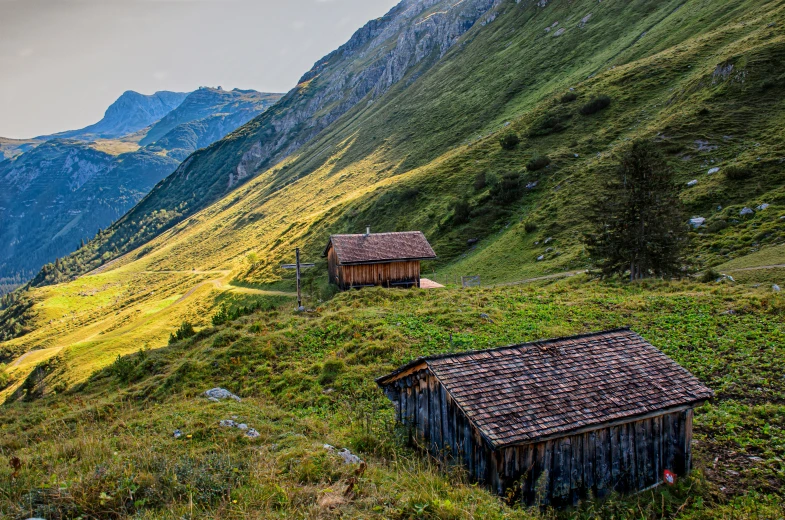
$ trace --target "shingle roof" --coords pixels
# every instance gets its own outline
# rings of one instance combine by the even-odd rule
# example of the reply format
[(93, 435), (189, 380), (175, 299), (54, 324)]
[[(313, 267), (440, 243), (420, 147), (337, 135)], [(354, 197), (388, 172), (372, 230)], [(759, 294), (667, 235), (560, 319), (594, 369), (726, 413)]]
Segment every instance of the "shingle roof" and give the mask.
[(419, 365), (425, 365), (435, 375), (466, 415), (495, 447), (528, 442), (592, 426), (706, 400), (713, 396), (713, 392), (687, 371), (638, 335), (627, 328), (486, 350), (421, 358), (376, 381), (382, 387), (395, 380), (397, 376)]
[(339, 263), (343, 265), (357, 263), (393, 261), (433, 259), (436, 255), (422, 232), (418, 231), (410, 232), (396, 232), (384, 233), (332, 235), (324, 251), (323, 257), (327, 255), (330, 245), (334, 247)]

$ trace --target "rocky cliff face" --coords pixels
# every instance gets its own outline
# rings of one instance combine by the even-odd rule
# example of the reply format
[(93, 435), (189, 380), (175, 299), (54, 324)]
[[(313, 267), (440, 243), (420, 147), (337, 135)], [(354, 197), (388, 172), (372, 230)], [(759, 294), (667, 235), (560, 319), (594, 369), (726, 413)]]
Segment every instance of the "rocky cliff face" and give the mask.
[(138, 222), (148, 219), (176, 199), (183, 211), (164, 217), (170, 220), (159, 222), (158, 230), (163, 229), (214, 201), (261, 170), (282, 160), (313, 139), (331, 124), (351, 110), (370, 104), (408, 76), (414, 77), (435, 63), (459, 41), (460, 37), (478, 23), (487, 23), (502, 0), (404, 0), (383, 17), (372, 21), (356, 32), (348, 42), (316, 63), (301, 79), (297, 86), (266, 112), (223, 140), (197, 153), (160, 184), (133, 210), (114, 226), (108, 237), (116, 233), (121, 251), (132, 248), (152, 237), (155, 232), (137, 233), (132, 230)]

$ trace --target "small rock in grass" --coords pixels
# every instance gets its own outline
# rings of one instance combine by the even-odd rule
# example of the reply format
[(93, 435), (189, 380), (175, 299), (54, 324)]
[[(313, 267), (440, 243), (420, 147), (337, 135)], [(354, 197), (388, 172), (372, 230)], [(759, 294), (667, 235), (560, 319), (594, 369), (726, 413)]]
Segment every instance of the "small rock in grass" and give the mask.
[(547, 237), (544, 241), (544, 242), (542, 243), (547, 244), (553, 240), (553, 238), (551, 237)]
[(219, 423), (220, 426), (225, 427), (236, 427), (237, 423), (233, 420), (228, 419), (226, 420), (221, 420)]
[(537, 187), (538, 181), (532, 181), (526, 184), (526, 189), (531, 190)]
[(690, 224), (693, 228), (697, 228), (705, 224), (706, 220), (704, 217), (695, 217), (690, 219)]
[(545, 252), (546, 254), (552, 252), (553, 250), (553, 248), (551, 247), (547, 248), (546, 248)]
[(781, 290), (780, 286), (776, 284), (775, 284), (772, 286), (772, 290), (775, 292), (780, 292)]
[(538, 256), (536, 260), (539, 261), (545, 260), (544, 259), (544, 255), (539, 255), (541, 256)]
[(179, 429), (176, 429), (173, 434), (173, 437), (176, 439), (180, 438), (183, 434), (182, 433)]
[(332, 452), (335, 450), (334, 446), (333, 446), (329, 444), (324, 444), (323, 447), (326, 450)]
[(720, 168), (718, 167), (714, 167), (710, 169), (709, 169), (707, 173), (707, 174), (711, 175), (720, 171)]
[(697, 185), (698, 182), (697, 179), (690, 180), (687, 184), (688, 187), (692, 187), (696, 185)]
[(770, 205), (768, 203), (764, 203), (755, 208), (759, 211), (762, 211), (767, 209)]
[(248, 425), (244, 423), (239, 423), (241, 424), (237, 424), (236, 427), (241, 430), (249, 430), (249, 426)]
[(232, 399), (240, 402), (241, 398), (232, 393), (227, 390), (222, 388), (217, 387), (206, 391), (205, 390), (204, 395), (210, 400), (214, 402), (226, 399)]
[(356, 464), (361, 462), (361, 460), (356, 454), (351, 453), (348, 449), (344, 448), (338, 451), (338, 455), (343, 459), (345, 464), (349, 465), (350, 464)]
[(751, 456), (750, 455), (749, 460), (756, 462), (764, 462), (764, 459), (760, 457), (755, 456)]
[(743, 216), (750, 215), (754, 214), (754, 212), (751, 208), (745, 207), (740, 211), (740, 215)]
[(252, 428), (250, 429), (249, 429), (245, 432), (245, 436), (252, 439), (260, 437), (260, 436), (259, 432)]

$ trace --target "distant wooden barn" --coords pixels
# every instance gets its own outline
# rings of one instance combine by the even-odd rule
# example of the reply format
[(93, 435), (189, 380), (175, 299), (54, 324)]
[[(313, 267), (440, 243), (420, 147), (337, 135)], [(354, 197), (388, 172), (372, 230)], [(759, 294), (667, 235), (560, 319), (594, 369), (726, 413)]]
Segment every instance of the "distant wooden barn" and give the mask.
[(341, 290), (370, 286), (398, 287), (420, 287), (420, 260), (435, 259), (436, 255), (422, 232), (417, 231), (409, 232), (371, 233), (369, 229), (366, 234), (354, 234), (332, 235), (323, 252), (323, 257), (327, 257), (330, 282), (338, 285)]
[(690, 471), (693, 408), (713, 396), (713, 392), (668, 357), (627, 328), (604, 332), (478, 351), (426, 357), (415, 360), (376, 381), (395, 405), (398, 420), (436, 456), (455, 459), (465, 465), (471, 477), (503, 495), (512, 489), (526, 505), (568, 506), (592, 496), (601, 498), (612, 491), (635, 492), (660, 484), (665, 476), (685, 475)]

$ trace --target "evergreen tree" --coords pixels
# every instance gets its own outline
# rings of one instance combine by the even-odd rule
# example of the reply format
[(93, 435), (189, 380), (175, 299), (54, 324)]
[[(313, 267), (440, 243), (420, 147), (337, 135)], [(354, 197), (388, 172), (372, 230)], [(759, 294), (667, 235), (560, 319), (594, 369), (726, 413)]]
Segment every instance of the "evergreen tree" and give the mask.
[(594, 229), (584, 238), (594, 266), (601, 270), (602, 276), (623, 275), (628, 272), (631, 280), (654, 276), (677, 276), (681, 274), (684, 262), (683, 256), (688, 240), (687, 228), (682, 204), (673, 180), (673, 171), (651, 142), (637, 140), (621, 157), (614, 179), (608, 183), (605, 195), (598, 201), (591, 219)]

